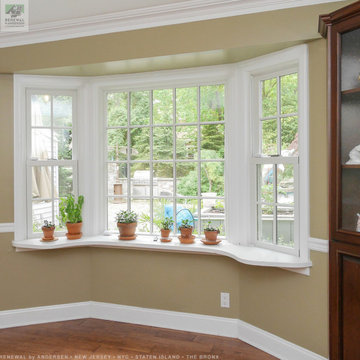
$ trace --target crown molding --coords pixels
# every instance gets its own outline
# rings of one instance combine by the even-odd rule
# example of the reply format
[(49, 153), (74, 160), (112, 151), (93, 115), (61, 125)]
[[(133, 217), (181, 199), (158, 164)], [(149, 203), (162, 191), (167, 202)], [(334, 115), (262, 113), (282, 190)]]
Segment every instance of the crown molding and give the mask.
[(189, 0), (176, 3), (131, 10), (107, 14), (39, 24), (31, 25), (29, 32), (4, 32), (0, 33), (0, 48), (55, 41), (90, 36), (170, 25), (206, 20), (242, 15), (275, 10), (326, 3), (335, 2), (340, 0)]

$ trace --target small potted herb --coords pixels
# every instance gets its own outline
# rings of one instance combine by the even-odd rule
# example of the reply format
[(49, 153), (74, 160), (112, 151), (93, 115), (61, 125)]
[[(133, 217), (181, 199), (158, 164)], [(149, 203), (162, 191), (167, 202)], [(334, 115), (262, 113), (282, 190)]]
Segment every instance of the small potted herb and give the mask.
[(164, 219), (160, 221), (161, 243), (162, 242), (170, 242), (171, 240), (169, 237), (171, 230), (172, 225), (173, 227), (174, 222), (172, 218), (173, 217), (165, 217)]
[(137, 215), (134, 211), (128, 210), (121, 210), (116, 216), (117, 225), (120, 234), (119, 237), (120, 240), (134, 240), (136, 237), (135, 230), (136, 232), (137, 222)]
[(44, 235), (42, 239), (44, 241), (51, 241), (55, 240), (54, 236), (55, 226), (51, 221), (45, 220), (44, 219), (44, 223), (42, 227), (43, 235)]
[(212, 241), (216, 242), (217, 241), (217, 237), (220, 232), (219, 228), (212, 226), (211, 221), (208, 221), (205, 227), (204, 226), (204, 231), (205, 237), (207, 241)]
[(183, 219), (179, 228), (181, 235), (179, 238), (181, 243), (187, 243), (185, 244), (193, 243), (195, 238), (192, 234), (193, 228), (193, 226), (190, 220), (188, 219)]
[(81, 227), (82, 229), (82, 209), (84, 201), (84, 196), (79, 195), (77, 201), (74, 196), (71, 194), (64, 198), (60, 198), (60, 204), (59, 209), (62, 222), (66, 225), (68, 231), (66, 234), (67, 238), (70, 240), (80, 239), (82, 236)]

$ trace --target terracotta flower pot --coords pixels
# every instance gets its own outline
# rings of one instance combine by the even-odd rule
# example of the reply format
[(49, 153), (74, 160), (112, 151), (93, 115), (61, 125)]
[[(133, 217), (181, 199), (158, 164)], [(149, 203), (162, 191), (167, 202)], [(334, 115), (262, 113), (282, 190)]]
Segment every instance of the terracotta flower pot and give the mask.
[(78, 223), (66, 223), (66, 226), (68, 231), (66, 235), (69, 240), (71, 240), (80, 239), (82, 236), (82, 231), (81, 233), (82, 226), (82, 222)]
[(216, 241), (217, 239), (218, 233), (219, 235), (219, 231), (204, 231), (205, 236), (206, 240), (211, 241)]
[(54, 235), (55, 227), (42, 227), (43, 235), (44, 235), (43, 240), (48, 241), (54, 240)]
[(170, 229), (164, 230), (166, 229), (162, 229), (160, 230), (161, 234), (161, 242), (168, 242), (172, 240), (168, 238), (170, 237), (169, 236), (171, 231)]
[(193, 229), (192, 227), (190, 228), (181, 228), (180, 226), (180, 229), (181, 237), (186, 238), (191, 238)]
[(120, 236), (119, 234), (119, 239), (122, 240), (134, 240), (136, 237), (136, 233), (135, 235), (137, 224), (137, 222), (132, 222), (134, 223), (117, 223), (117, 226), (119, 230)]

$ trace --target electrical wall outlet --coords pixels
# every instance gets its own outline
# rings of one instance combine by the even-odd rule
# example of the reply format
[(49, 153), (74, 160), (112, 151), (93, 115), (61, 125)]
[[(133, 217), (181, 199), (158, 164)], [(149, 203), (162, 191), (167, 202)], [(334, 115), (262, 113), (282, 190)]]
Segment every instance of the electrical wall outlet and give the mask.
[(224, 308), (230, 308), (230, 294), (225, 292), (221, 292), (220, 295), (220, 306)]

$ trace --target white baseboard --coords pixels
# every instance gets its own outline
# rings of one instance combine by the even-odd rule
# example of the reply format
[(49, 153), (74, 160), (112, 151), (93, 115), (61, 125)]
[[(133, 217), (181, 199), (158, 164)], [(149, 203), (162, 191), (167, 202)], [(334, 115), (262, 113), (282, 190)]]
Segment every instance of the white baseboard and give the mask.
[(143, 308), (106, 303), (89, 301), (76, 303), (20, 309), (4, 311), (0, 311), (0, 328), (4, 328), (59, 321), (71, 320), (85, 318), (93, 318), (123, 322), (179, 330), (236, 338), (246, 342), (282, 360), (326, 360), (325, 358), (308, 350), (263, 330), (237, 319), (170, 311)]
[(0, 328), (6, 328), (51, 322), (71, 320), (91, 317), (90, 314), (90, 307), (89, 302), (80, 302), (78, 303), (73, 303), (57, 305), (36, 307), (12, 310), (4, 311), (0, 311)]

